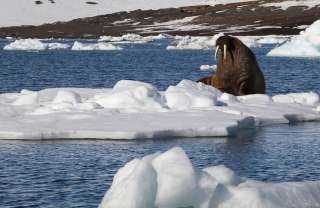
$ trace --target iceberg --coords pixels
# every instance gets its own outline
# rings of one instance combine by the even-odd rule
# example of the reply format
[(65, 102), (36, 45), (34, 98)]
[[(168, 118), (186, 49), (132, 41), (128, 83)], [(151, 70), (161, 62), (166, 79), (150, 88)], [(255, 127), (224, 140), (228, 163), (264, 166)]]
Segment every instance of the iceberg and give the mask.
[(118, 46), (114, 45), (110, 43), (101, 42), (97, 43), (82, 43), (78, 41), (75, 41), (71, 49), (71, 50), (78, 51), (83, 51), (100, 50), (122, 50), (122, 48)]
[(320, 57), (320, 20), (318, 20), (311, 25), (304, 31), (301, 32), (300, 35), (294, 37), (280, 46), (273, 49), (266, 55), (270, 56), (274, 56), (295, 57)]
[(179, 137), (199, 137), (234, 136), (246, 129), (253, 130), (257, 127), (280, 123), (285, 124), (294, 122), (313, 121), (320, 121), (320, 103), (319, 95), (313, 92), (284, 94), (272, 96), (266, 95), (259, 95), (235, 96), (222, 92), (210, 86), (188, 80), (183, 80), (176, 85), (169, 86), (166, 90), (161, 91), (151, 84), (132, 80), (120, 80), (113, 88), (97, 89), (75, 88), (54, 88), (37, 91), (23, 90), (19, 93), (6, 93), (0, 94), (0, 139), (30, 139), (34, 140), (53, 139), (137, 139)]
[(134, 159), (118, 170), (114, 177), (112, 184), (100, 203), (99, 208), (176, 208), (180, 207), (215, 208), (298, 208), (320, 207), (320, 181), (306, 182), (292, 182), (270, 183), (251, 180), (243, 177), (238, 176), (235, 172), (223, 165), (213, 166), (202, 169), (195, 168), (181, 147), (175, 147), (163, 153), (160, 152), (140, 158)]
[(7, 50), (17, 50), (36, 51), (49, 50), (68, 49), (70, 46), (68, 44), (60, 43), (43, 43), (41, 40), (37, 39), (18, 39), (20, 40), (15, 40), (15, 41), (3, 47), (5, 48), (2, 49)]
[(36, 39), (19, 39), (21, 40), (16, 40), (13, 42), (7, 45), (2, 49), (7, 50), (33, 50), (37, 51), (46, 50), (47, 48), (46, 44), (42, 43), (40, 40)]

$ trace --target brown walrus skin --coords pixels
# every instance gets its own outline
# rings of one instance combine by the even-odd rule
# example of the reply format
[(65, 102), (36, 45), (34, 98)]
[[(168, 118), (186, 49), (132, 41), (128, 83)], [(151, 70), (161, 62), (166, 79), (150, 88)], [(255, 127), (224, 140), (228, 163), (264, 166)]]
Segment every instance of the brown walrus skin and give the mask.
[(218, 56), (217, 59), (217, 69), (216, 74), (209, 77), (202, 78), (198, 82), (213, 86), (221, 91), (238, 96), (238, 95), (259, 94), (265, 94), (265, 82), (263, 74), (259, 67), (255, 56), (251, 50), (238, 39), (234, 37), (228, 36), (223, 36), (217, 39), (216, 46), (218, 51), (216, 52)]

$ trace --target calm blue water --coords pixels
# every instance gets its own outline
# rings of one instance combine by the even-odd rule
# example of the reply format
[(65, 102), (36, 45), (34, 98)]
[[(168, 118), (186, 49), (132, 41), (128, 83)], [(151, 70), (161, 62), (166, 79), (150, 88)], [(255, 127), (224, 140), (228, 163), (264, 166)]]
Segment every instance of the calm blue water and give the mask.
[[(254, 179), (265, 181), (287, 181), (320, 180), (320, 123), (305, 123), (297, 125), (278, 125), (260, 129), (255, 133), (251, 133), (240, 135), (236, 138), (209, 138), (150, 140), (136, 141), (48, 141), (44, 142), (36, 141), (0, 141), (0, 208), (32, 207), (51, 208), (61, 207), (68, 208), (74, 207), (89, 208), (97, 207), (105, 192), (108, 188), (117, 169), (133, 158), (160, 151), (164, 151), (174, 146), (183, 146), (195, 166), (200, 168), (211, 165), (223, 164), (235, 170), (237, 174)], [(165, 51), (166, 42), (157, 42), (152, 44), (142, 45), (128, 45), (124, 51), (110, 52), (82, 52), (62, 51), (26, 52), (0, 51), (0, 92), (14, 92), (23, 89), (37, 90), (50, 87), (112, 87), (119, 79), (130, 79), (146, 81), (155, 85), (160, 89), (164, 89), (170, 84), (175, 84), (184, 78), (195, 80), (209, 73), (196, 70), (202, 64), (214, 64), (211, 51)], [(270, 48), (265, 47), (254, 50), (258, 58), (267, 80), (269, 94), (285, 92), (318, 91), (320, 84), (320, 59), (304, 59), (272, 58), (264, 56)], [(0, 40), (1, 49), (6, 42)]]

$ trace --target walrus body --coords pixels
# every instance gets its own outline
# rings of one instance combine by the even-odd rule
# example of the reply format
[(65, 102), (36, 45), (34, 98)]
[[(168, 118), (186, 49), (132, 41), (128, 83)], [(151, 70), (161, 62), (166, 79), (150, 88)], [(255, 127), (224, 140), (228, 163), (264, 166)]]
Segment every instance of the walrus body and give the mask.
[(238, 39), (230, 36), (223, 36), (218, 39), (216, 43), (217, 69), (216, 74), (212, 76), (203, 78), (198, 81), (208, 85), (214, 86), (223, 92), (226, 92), (235, 95), (261, 94), (265, 94), (265, 82), (263, 74), (260, 69), (255, 57), (251, 50)]

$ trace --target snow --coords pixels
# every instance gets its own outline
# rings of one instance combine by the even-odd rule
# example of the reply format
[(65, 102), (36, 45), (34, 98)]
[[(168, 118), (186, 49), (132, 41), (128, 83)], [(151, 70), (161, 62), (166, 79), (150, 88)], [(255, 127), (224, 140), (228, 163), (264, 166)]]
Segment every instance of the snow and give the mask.
[(314, 92), (311, 92), (307, 93), (291, 93), (283, 95), (276, 95), (272, 98), (274, 102), (283, 103), (293, 103), (309, 105), (315, 105), (320, 102), (320, 98), (318, 94)]
[(8, 93), (0, 94), (0, 139), (78, 139), (86, 138), (103, 139), (134, 139), (180, 137), (225, 136), (234, 136), (244, 129), (253, 129), (259, 126), (263, 126), (272, 124), (320, 120), (320, 110), (319, 95), (313, 92), (305, 93), (292, 93), (285, 95), (276, 95), (272, 97), (267, 95), (259, 95), (235, 96), (221, 92), (213, 87), (187, 80), (183, 80), (176, 85), (170, 86), (164, 91), (160, 91), (153, 85), (137, 81), (127, 80), (121, 80), (113, 88), (97, 89), (73, 88), (58, 88), (35, 91), (23, 90), (19, 93)]
[(199, 69), (202, 71), (215, 71), (217, 69), (217, 65), (201, 65)]
[(270, 56), (278, 56), (299, 57), (320, 57), (320, 20), (318, 20), (311, 25), (304, 31), (302, 31), (299, 35), (294, 37), (290, 40), (286, 42), (282, 45), (271, 50), (267, 55)]
[(34, 1), (26, 0), (3, 0), (0, 9), (0, 27), (26, 25), (38, 25), (46, 23), (51, 23), (59, 21), (67, 21), (78, 18), (89, 17), (99, 15), (109, 14), (122, 11), (130, 11), (140, 9), (144, 10), (177, 7), (197, 5), (209, 5), (224, 4), (236, 2), (244, 2), (249, 0), (177, 0), (173, 1), (169, 0), (150, 0), (152, 1), (138, 0), (133, 1), (127, 0), (121, 0), (117, 1), (107, 0), (95, 0), (96, 4), (86, 4), (87, 0), (56, 0), (52, 3), (42, 0), (43, 4), (36, 5)]
[(200, 84), (187, 80), (182, 80), (178, 85), (174, 86), (169, 86), (165, 92), (165, 96), (167, 103), (168, 107), (172, 109), (183, 110), (194, 108), (207, 108), (218, 105), (217, 100), (218, 96), (222, 94), (219, 90), (209, 86)]
[(209, 167), (202, 169), (195, 168), (181, 147), (175, 147), (165, 152), (146, 156), (141, 159), (137, 158), (129, 162), (116, 173), (112, 184), (110, 188), (106, 193), (101, 202), (98, 208), (147, 208), (186, 207), (219, 208), (225, 207), (234, 208), (295, 208), (320, 207), (320, 181), (270, 183), (255, 181), (242, 177), (237, 176), (232, 170), (222, 165)]
[(290, 7), (301, 6), (307, 7), (305, 8), (309, 9), (318, 5), (320, 5), (319, 1), (317, 0), (298, 0), (300, 1), (293, 0), (290, 0), (281, 2), (265, 3), (260, 6), (268, 7), (272, 6), (276, 7), (280, 7), (280, 9), (285, 10), (286, 10)]
[(118, 46), (114, 45), (110, 43), (101, 42), (97, 43), (82, 43), (78, 41), (75, 41), (71, 49), (71, 50), (78, 51), (82, 51), (99, 50), (122, 50), (122, 48)]
[(165, 22), (155, 22), (154, 24), (150, 25), (144, 25), (140, 28), (136, 29), (141, 32), (144, 33), (162, 32), (175, 31), (188, 31), (206, 29), (213, 29), (214, 27), (215, 26), (197, 25), (191, 22), (199, 16), (189, 16), (191, 17), (187, 17), (180, 19), (172, 20)]
[(122, 36), (117, 37), (109, 36), (101, 36), (98, 41), (99, 42), (107, 42), (124, 43), (147, 43), (157, 39), (161, 39), (163, 37), (160, 35), (156, 36), (152, 36), (144, 37), (138, 34), (129, 33)]
[(5, 46), (4, 47), (3, 49), (6, 50), (21, 50), (34, 51), (49, 50), (68, 49), (70, 46), (68, 44), (60, 43), (43, 43), (41, 40), (37, 39), (18, 39), (20, 40), (16, 40)]
[(132, 110), (145, 110), (147, 111), (152, 109), (159, 110), (163, 109), (163, 105), (161, 96), (155, 87), (149, 84), (135, 81), (128, 81), (124, 80), (118, 82), (110, 92), (109, 94), (103, 94), (99, 95), (99, 94), (94, 97), (95, 102), (105, 108), (131, 109)]

